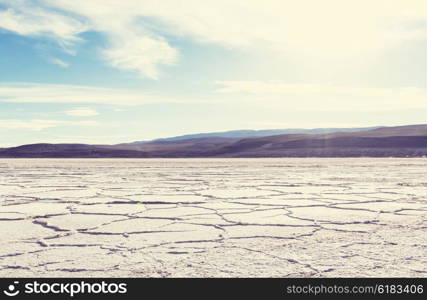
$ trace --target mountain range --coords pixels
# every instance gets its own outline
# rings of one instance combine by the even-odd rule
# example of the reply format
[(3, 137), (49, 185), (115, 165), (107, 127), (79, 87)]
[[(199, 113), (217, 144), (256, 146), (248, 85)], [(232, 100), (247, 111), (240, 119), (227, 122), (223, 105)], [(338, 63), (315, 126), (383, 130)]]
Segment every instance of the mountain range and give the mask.
[(258, 131), (245, 130), (188, 135), (169, 138), (113, 145), (61, 144), (54, 144), (40, 143), (0, 149), (0, 157), (10, 158), (133, 158), (156, 157), (160, 158), (177, 157), (427, 157), (427, 125), (408, 125), (406, 126), (359, 128), (293, 129), (262, 130)]
[(244, 138), (257, 137), (278, 135), (285, 134), (324, 134), (336, 132), (346, 132), (363, 131), (375, 129), (381, 127), (376, 127), (349, 128), (326, 128), (304, 129), (280, 129), (258, 130), (238, 130), (218, 132), (205, 133), (191, 134), (172, 137), (166, 138), (157, 139), (150, 141), (137, 141), (133, 143), (138, 144), (153, 142), (164, 141), (174, 141), (190, 139), (213, 137), (236, 138)]

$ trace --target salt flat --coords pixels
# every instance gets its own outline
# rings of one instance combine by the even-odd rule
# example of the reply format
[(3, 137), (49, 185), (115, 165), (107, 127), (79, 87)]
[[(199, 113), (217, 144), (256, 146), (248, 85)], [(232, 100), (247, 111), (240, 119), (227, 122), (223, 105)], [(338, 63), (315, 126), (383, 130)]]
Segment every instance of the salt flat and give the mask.
[(156, 277), (361, 277), (427, 276), (427, 159), (358, 158), (314, 159), (0, 159), (0, 276), (67, 277), (109, 276)]

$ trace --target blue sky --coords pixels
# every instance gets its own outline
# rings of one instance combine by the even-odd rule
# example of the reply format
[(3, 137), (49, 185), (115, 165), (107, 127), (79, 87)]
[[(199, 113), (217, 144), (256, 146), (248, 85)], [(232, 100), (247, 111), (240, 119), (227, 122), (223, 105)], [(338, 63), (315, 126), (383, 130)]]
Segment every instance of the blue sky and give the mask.
[(0, 147), (39, 142), (120, 143), (191, 133), (243, 129), (336, 127), (354, 127), (427, 123), (427, 58), (427, 3), (418, 0), (396, 1), (337, 1), (232, 0), (224, 1), (166, 0), (162, 1), (112, 0), (0, 0)]

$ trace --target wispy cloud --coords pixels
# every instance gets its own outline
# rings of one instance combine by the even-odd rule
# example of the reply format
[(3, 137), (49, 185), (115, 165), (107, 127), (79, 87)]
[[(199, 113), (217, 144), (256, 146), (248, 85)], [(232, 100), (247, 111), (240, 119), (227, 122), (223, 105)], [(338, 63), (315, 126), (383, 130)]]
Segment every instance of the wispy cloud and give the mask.
[(261, 48), (278, 50), (288, 53), (335, 57), (383, 50), (403, 41), (427, 39), (427, 27), (419, 24), (427, 20), (427, 3), (423, 0), (371, 1), (366, 0), (354, 1), (331, 0), (317, 1), (306, 0), (296, 1), (273, 0), (259, 1), (226, 0), (210, 1), (188, 0), (184, 2), (172, 0), (124, 0), (120, 1), (108, 0), (18, 0), (14, 1), (0, 0), (8, 8), (0, 12), (0, 27), (24, 35), (39, 35), (51, 37), (64, 45), (70, 45), (79, 40), (81, 32), (94, 31), (102, 33), (108, 42), (101, 52), (105, 60), (112, 66), (124, 70), (133, 71), (150, 78), (159, 78), (159, 66), (174, 64), (178, 57), (178, 49), (173, 44), (171, 37), (185, 38), (198, 43), (215, 44), (232, 49)]
[(49, 60), (50, 62), (63, 68), (68, 68), (70, 64), (69, 63), (57, 58), (50, 58)]
[(49, 120), (42, 120), (38, 119), (28, 120), (6, 119), (0, 119), (0, 130), (21, 130), (40, 131), (49, 128), (67, 126), (98, 126), (100, 123), (93, 121), (71, 121)]
[(106, 61), (113, 67), (127, 71), (134, 71), (139, 73), (144, 76), (154, 79), (159, 79), (159, 74), (158, 65), (173, 65), (177, 60), (178, 53), (176, 49), (172, 48), (163, 38), (157, 37), (137, 36), (131, 33), (127, 33), (127, 30), (124, 30), (120, 33), (114, 33), (110, 39), (113, 40), (110, 47), (102, 52)]
[(31, 103), (83, 103), (87, 104), (91, 103), (121, 105), (140, 105), (148, 103), (178, 103), (195, 101), (190, 99), (183, 99), (165, 98), (155, 95), (138, 91), (86, 86), (46, 84), (17, 83), (0, 84), (0, 102)]
[(221, 87), (217, 89), (218, 93), (223, 94), (240, 95), (240, 99), (244, 99), (248, 102), (255, 101), (261, 104), (271, 102), (281, 105), (291, 110), (295, 109), (300, 110), (356, 110), (360, 109), (365, 110), (376, 110), (381, 111), (393, 109), (427, 108), (427, 90), (411, 86), (391, 88), (382, 88), (360, 87), (345, 86), (321, 84), (308, 84), (304, 83), (292, 84), (275, 81), (219, 81), (215, 82)]
[(0, 4), (6, 5), (8, 8), (0, 12), (0, 28), (2, 28), (16, 33), (21, 35), (36, 36), (44, 36), (52, 38), (58, 41), (61, 46), (67, 47), (80, 40), (78, 36), (79, 34), (88, 30), (89, 28), (86, 23), (74, 17), (68, 16), (50, 9), (44, 8), (33, 1), (18, 0), (13, 2), (9, 1), (1, 0)]
[(70, 116), (83, 117), (89, 117), (99, 115), (99, 114), (96, 110), (86, 107), (79, 107), (71, 110), (65, 111), (66, 114)]
[[(14, 83), (0, 84), (0, 102), (27, 103), (39, 103), (102, 104), (121, 106), (136, 106), (151, 103), (223, 104), (254, 105), (272, 108), (276, 107), (286, 111), (340, 111), (363, 110), (380, 111), (427, 108), (427, 90), (418, 87), (408, 86), (389, 88), (382, 88), (360, 87), (320, 84), (308, 84), (304, 83), (292, 84), (275, 81), (217, 81), (216, 95), (209, 95), (205, 97), (196, 97), (174, 98), (164, 97), (159, 94), (144, 93), (138, 90), (131, 90), (85, 86), (46, 84)], [(68, 115), (77, 116), (93, 116), (98, 113), (90, 108), (84, 106), (65, 111)]]

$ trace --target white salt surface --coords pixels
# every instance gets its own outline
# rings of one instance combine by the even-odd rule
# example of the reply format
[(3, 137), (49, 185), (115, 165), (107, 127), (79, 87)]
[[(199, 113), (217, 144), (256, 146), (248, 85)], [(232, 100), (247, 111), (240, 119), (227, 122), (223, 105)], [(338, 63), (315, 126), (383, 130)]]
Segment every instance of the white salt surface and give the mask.
[(427, 159), (312, 159), (0, 159), (0, 276), (65, 277), (111, 276), (148, 277), (358, 277), (422, 277), (427, 275)]

